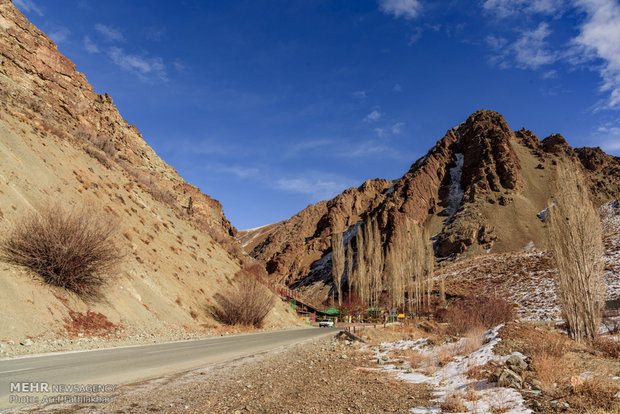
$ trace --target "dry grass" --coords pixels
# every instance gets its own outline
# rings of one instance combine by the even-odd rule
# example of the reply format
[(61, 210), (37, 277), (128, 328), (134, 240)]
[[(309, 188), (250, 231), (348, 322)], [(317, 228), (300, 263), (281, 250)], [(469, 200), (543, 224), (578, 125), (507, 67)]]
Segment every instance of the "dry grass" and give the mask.
[(573, 392), (568, 399), (570, 406), (578, 412), (589, 413), (615, 413), (620, 412), (620, 401), (615, 397), (616, 393), (620, 391), (620, 385), (616, 382), (607, 377), (601, 376), (595, 376), (584, 381), (574, 386)]
[(48, 284), (65, 288), (83, 297), (94, 297), (99, 295), (100, 289), (106, 281), (105, 275), (114, 269), (122, 257), (121, 253), (114, 240), (117, 233), (117, 222), (98, 211), (91, 209), (66, 209), (57, 204), (40, 208), (19, 218), (8, 231), (5, 239), (0, 242), (0, 258), (6, 262), (26, 267), (35, 272)]
[(604, 357), (617, 359), (620, 358), (620, 341), (615, 340), (610, 337), (599, 336), (590, 342), (590, 346), (595, 350), (601, 353)]
[(367, 329), (363, 330), (362, 336), (365, 341), (371, 344), (379, 344), (383, 342), (394, 342), (400, 340), (411, 340), (425, 337), (429, 337), (429, 334), (411, 324), (412, 325), (402, 325), (394, 326), (378, 329)]
[(465, 395), (463, 392), (455, 391), (451, 391), (446, 394), (445, 401), (440, 404), (440, 406), (443, 412), (452, 413), (468, 412), (467, 407), (464, 402)]

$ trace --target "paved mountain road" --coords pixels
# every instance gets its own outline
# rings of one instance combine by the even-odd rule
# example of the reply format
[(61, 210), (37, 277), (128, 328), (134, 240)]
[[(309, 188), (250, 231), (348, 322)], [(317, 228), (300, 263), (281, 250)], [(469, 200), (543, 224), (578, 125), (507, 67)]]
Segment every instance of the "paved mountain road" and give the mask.
[[(10, 383), (25, 382), (56, 384), (122, 384), (197, 368), (209, 364), (233, 359), (258, 353), (291, 344), (336, 333), (337, 329), (304, 328), (284, 331), (216, 337), (187, 341), (133, 346), (89, 351), (54, 354), (12, 359), (0, 360), (0, 410), (19, 408), (20, 404), (10, 401), (10, 395), (18, 394), (11, 391)], [(41, 398), (41, 393), (18, 393)], [(49, 395), (56, 395), (60, 392), (50, 392)]]

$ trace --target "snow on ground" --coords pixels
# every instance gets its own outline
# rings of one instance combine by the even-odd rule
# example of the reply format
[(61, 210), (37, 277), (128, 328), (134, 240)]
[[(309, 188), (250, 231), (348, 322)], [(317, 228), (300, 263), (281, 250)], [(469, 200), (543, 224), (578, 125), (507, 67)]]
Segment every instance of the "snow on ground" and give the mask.
[[(404, 371), (389, 363), (383, 366), (383, 370), (390, 372), (396, 372), (399, 379), (412, 383), (424, 383), (434, 386), (437, 399), (432, 400), (439, 405), (446, 400), (446, 396), (456, 392), (466, 393), (472, 390), (476, 392), (481, 399), (474, 401), (462, 400), (468, 408), (467, 412), (477, 412), (482, 413), (491, 412), (493, 407), (497, 408), (502, 407), (506, 409), (506, 413), (515, 414), (531, 413), (519, 391), (511, 388), (498, 387), (485, 380), (480, 381), (467, 378), (466, 373), (473, 366), (483, 365), (492, 360), (504, 363), (510, 356), (499, 356), (494, 354), (493, 348), (501, 339), (497, 336), (502, 324), (484, 333), (484, 337), (487, 343), (477, 350), (465, 356), (456, 356), (453, 360), (431, 374), (432, 370), (425, 370), (427, 364), (437, 364), (436, 357), (445, 349), (450, 352), (459, 349), (464, 349), (466, 337), (455, 343), (446, 343), (434, 348), (429, 347), (426, 339), (420, 339), (413, 341), (400, 341), (392, 343), (382, 343), (379, 349), (374, 352), (373, 359), (383, 359), (390, 350), (418, 350), (426, 360), (418, 369)], [(439, 407), (414, 407), (409, 411), (417, 414), (442, 412)], [(524, 358), (520, 353), (514, 353), (514, 355)]]
[(461, 187), (461, 182), (462, 170), (464, 163), (464, 155), (461, 153), (455, 153), (456, 161), (456, 165), (450, 169), (450, 176), (451, 180), (447, 199), (448, 205), (446, 212), (448, 213), (448, 217), (445, 222), (448, 222), (457, 211), (461, 203), (464, 193)]

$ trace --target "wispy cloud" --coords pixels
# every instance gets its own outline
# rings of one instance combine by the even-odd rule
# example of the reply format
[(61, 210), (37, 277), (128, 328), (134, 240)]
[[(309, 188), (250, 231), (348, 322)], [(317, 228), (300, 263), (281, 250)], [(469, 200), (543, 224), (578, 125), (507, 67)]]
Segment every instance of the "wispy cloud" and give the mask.
[(126, 71), (136, 74), (143, 80), (147, 80), (155, 78), (162, 81), (167, 81), (168, 79), (163, 60), (159, 57), (151, 57), (129, 54), (125, 53), (123, 49), (116, 47), (109, 48), (109, 55), (113, 62)]
[(315, 150), (332, 146), (333, 147), (335, 141), (330, 139), (315, 139), (313, 140), (306, 140), (298, 142), (292, 145), (285, 153), (285, 157), (289, 158), (294, 157), (307, 151), (311, 150)]
[(493, 51), (494, 55), (490, 58), (490, 62), (504, 68), (516, 67), (522, 69), (537, 69), (542, 66), (554, 63), (559, 59), (559, 55), (550, 49), (546, 40), (551, 33), (547, 23), (541, 22), (536, 29), (522, 31), (516, 39), (511, 42), (504, 37), (492, 35), (487, 36), (485, 39), (487, 46)]
[(565, 0), (538, 0), (534, 1), (528, 0), (485, 0), (483, 3), (483, 9), (488, 12), (490, 12), (502, 18), (513, 16), (524, 13), (527, 14), (536, 14), (553, 15), (561, 13), (565, 4)]
[(530, 68), (535, 69), (541, 66), (555, 62), (557, 59), (557, 54), (549, 50), (545, 40), (551, 33), (549, 29), (548, 24), (543, 22), (536, 29), (523, 32), (520, 38), (512, 46), (517, 64), (523, 68)]
[(377, 109), (373, 109), (372, 111), (363, 118), (363, 122), (369, 123), (378, 121), (381, 117), (382, 116), (381, 112)]
[(354, 98), (359, 100), (361, 101), (365, 101), (367, 97), (367, 94), (365, 90), (357, 90), (359, 91), (354, 91), (352, 95), (353, 95)]
[(311, 197), (313, 202), (332, 198), (354, 184), (351, 180), (340, 176), (327, 174), (320, 172), (309, 172), (300, 176), (278, 179), (275, 183), (275, 188), (282, 191), (298, 193), (307, 195)]
[(378, 0), (379, 8), (382, 11), (387, 14), (390, 14), (397, 18), (402, 17), (405, 19), (409, 20), (417, 18), (422, 9), (422, 5), (420, 1), (416, 0)]
[(61, 43), (68, 39), (71, 33), (69, 29), (65, 27), (61, 27), (54, 30), (50, 31), (48, 36), (49, 36), (51, 40), (55, 42), (57, 44)]
[(124, 42), (125, 38), (121, 32), (117, 29), (103, 24), (97, 23), (99, 24), (95, 24), (94, 29), (99, 33), (107, 40), (111, 42)]
[(374, 129), (375, 132), (378, 137), (385, 137), (387, 135), (385, 129), (383, 128), (379, 128), (379, 127)]
[(43, 16), (43, 13), (39, 7), (31, 0), (13, 0), (13, 4), (21, 11), (28, 12), (33, 12), (39, 15), (39, 16)]
[(401, 85), (397, 83), (397, 84), (394, 85), (392, 89), (395, 92), (402, 92), (402, 90), (403, 90)]
[(226, 175), (233, 175), (239, 178), (244, 178), (257, 177), (260, 173), (260, 169), (253, 167), (247, 167), (235, 165), (212, 164), (207, 168), (208, 170)]
[(396, 135), (401, 133), (402, 127), (406, 124), (403, 122), (396, 122), (391, 128), (392, 134)]
[(99, 53), (100, 51), (98, 47), (92, 40), (89, 36), (84, 36), (83, 40), (83, 44), (86, 51), (90, 53)]
[(579, 50), (586, 54), (598, 64), (593, 68), (598, 71), (603, 81), (601, 91), (610, 93), (606, 107), (611, 108), (620, 108), (620, 40), (620, 6), (616, 0), (577, 0), (577, 4), (580, 9), (586, 12), (587, 18), (581, 26), (579, 35), (574, 39), (574, 43)]

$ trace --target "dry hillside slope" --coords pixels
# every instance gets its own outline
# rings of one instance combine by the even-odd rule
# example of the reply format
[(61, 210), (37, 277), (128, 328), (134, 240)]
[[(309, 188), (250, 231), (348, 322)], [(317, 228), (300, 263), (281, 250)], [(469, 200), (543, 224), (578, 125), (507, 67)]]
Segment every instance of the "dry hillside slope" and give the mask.
[[(207, 333), (218, 326), (207, 310), (217, 292), (229, 286), (232, 278), (249, 260), (232, 237), (236, 231), (225, 218), (220, 204), (187, 183), (148, 146), (135, 126), (129, 125), (118, 112), (109, 96), (96, 94), (82, 73), (76, 72), (74, 64), (59, 53), (55, 44), (32, 24), (7, 0), (0, 2), (0, 166), (0, 224), (4, 232), (26, 212), (43, 208), (56, 203), (68, 206), (89, 206), (116, 217), (120, 223), (117, 240), (124, 253), (122, 262), (104, 289), (101, 299), (86, 302), (67, 290), (45, 286), (38, 277), (20, 267), (0, 262), (0, 342), (17, 344), (27, 338), (57, 338), (69, 334), (105, 334), (179, 337), (192, 333)], [(272, 325), (293, 323), (296, 317), (279, 301), (269, 320)], [(62, 345), (53, 345), (51, 349), (62, 349)]]
[(449, 130), (426, 155), (414, 163), (407, 173), (393, 182), (377, 179), (368, 181), (358, 188), (351, 188), (331, 200), (312, 205), (285, 221), (249, 231), (241, 231), (238, 236), (247, 252), (265, 263), (273, 278), (300, 289), (316, 300), (324, 300), (334, 291), (330, 273), (330, 234), (345, 231), (345, 243), (355, 235), (361, 223), (376, 218), (382, 234), (381, 245), (386, 251), (404, 219), (411, 220), (426, 228), (434, 237), (436, 255), (441, 259), (452, 259), (482, 254), (519, 251), (527, 247), (545, 248), (547, 243), (543, 223), (536, 215), (550, 205), (557, 165), (562, 161), (582, 168), (590, 181), (593, 195), (599, 204), (620, 197), (620, 158), (606, 154), (598, 148), (572, 149), (560, 134), (541, 140), (528, 130), (512, 131), (502, 116), (494, 111), (480, 110), (470, 116), (465, 122)]

